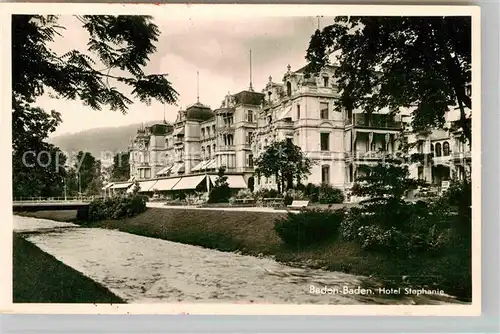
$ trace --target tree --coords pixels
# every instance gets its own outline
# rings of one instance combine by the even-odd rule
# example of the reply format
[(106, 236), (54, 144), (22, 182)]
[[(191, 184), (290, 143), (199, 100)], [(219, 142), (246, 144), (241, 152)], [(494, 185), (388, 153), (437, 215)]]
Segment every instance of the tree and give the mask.
[(227, 177), (225, 174), (225, 167), (220, 167), (218, 171), (218, 177), (215, 181), (214, 187), (210, 191), (208, 202), (211, 203), (215, 203), (228, 202), (231, 194), (231, 191), (227, 182)]
[(127, 181), (130, 177), (130, 169), (129, 160), (130, 152), (120, 152), (115, 155), (113, 159), (113, 164), (111, 174), (111, 181)]
[[(74, 165), (72, 167), (74, 171), (72, 174), (76, 176), (76, 181), (75, 185), (79, 192), (90, 194), (91, 191), (95, 196), (96, 187), (102, 183), (99, 182), (100, 176), (100, 161), (95, 159), (89, 152), (80, 151), (76, 156)], [(100, 189), (96, 192), (99, 193)], [(95, 184), (92, 186), (90, 185)]]
[(258, 177), (262, 176), (269, 177), (275, 176), (278, 188), (278, 194), (285, 190), (285, 183), (287, 188), (291, 188), (294, 178), (299, 183), (305, 176), (309, 174), (312, 166), (312, 161), (304, 155), (300, 147), (295, 145), (289, 141), (278, 141), (274, 142), (256, 159), (255, 163), (256, 167), (255, 171)]
[(471, 17), (337, 17), (332, 25), (326, 27), (321, 31), (317, 30), (311, 38), (306, 58), (309, 62), (307, 69), (308, 74), (315, 74), (323, 67), (329, 64), (332, 53), (337, 53), (338, 66), (336, 70), (340, 95), (336, 108), (350, 111), (359, 108), (369, 113), (388, 107), (392, 114), (399, 112), (400, 108), (414, 109), (412, 125), (416, 132), (444, 124), (444, 115), (449, 109), (458, 107), (460, 114), (460, 125), (466, 140), (471, 144), (471, 123), (465, 108), (472, 109), (472, 102), (466, 91), (471, 87)]
[(352, 189), (353, 194), (358, 196), (367, 197), (373, 200), (394, 200), (398, 201), (402, 200), (408, 191), (419, 186), (426, 185), (423, 181), (412, 179), (409, 172), (408, 166), (399, 160), (394, 159), (381, 162), (374, 166), (360, 165), (357, 169), (361, 172), (361, 176), (356, 181)]
[[(35, 149), (37, 154), (44, 151), (56, 153), (57, 148), (43, 142), (61, 121), (60, 114), (54, 111), (47, 113), (41, 109), (33, 106), (37, 97), (47, 93), (56, 98), (73, 100), (78, 99), (93, 109), (99, 110), (104, 107), (126, 113), (133, 97), (148, 105), (153, 98), (163, 103), (174, 104), (179, 96), (164, 74), (149, 74), (144, 71), (150, 55), (156, 51), (155, 43), (160, 32), (149, 16), (76, 16), (90, 35), (87, 52), (72, 50), (63, 55), (56, 54), (47, 46), (64, 28), (58, 24), (58, 16), (26, 15), (12, 15), (12, 101), (14, 196), (37, 196), (48, 191), (46, 185), (55, 183), (55, 174), (37, 165), (29, 168), (21, 161), (24, 154)], [(116, 84), (131, 88), (131, 96), (127, 96), (118, 89)], [(37, 180), (32, 179), (30, 186), (24, 182), (36, 174)], [(64, 174), (60, 174), (57, 179), (62, 179)]]

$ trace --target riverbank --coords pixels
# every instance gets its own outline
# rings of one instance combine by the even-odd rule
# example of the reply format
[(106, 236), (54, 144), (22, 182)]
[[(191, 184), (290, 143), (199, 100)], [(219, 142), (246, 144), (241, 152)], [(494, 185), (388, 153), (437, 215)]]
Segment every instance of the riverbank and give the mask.
[(103, 286), (86, 277), (79, 272), (67, 266), (50, 255), (44, 252), (18, 235), (14, 234), (13, 239), (13, 302), (18, 303), (45, 303), (49, 301), (52, 303), (124, 303), (122, 299), (116, 296)]
[[(215, 211), (180, 208), (172, 209), (150, 208), (145, 212), (135, 217), (119, 220), (106, 220), (91, 224), (92, 227), (114, 229), (129, 233), (215, 249), (223, 251), (230, 251), (253, 256), (269, 256), (280, 262), (298, 267), (317, 268), (366, 276), (371, 276), (383, 281), (386, 286), (393, 284), (397, 288), (407, 283), (417, 287), (433, 287), (437, 286), (452, 295), (465, 296), (467, 287), (467, 273), (461, 272), (464, 255), (453, 252), (443, 253), (439, 257), (429, 258), (400, 259), (386, 255), (364, 252), (356, 243), (339, 240), (322, 246), (294, 251), (284, 248), (280, 239), (274, 231), (274, 220), (282, 217), (285, 213)], [(64, 221), (76, 218), (76, 212), (46, 212), (19, 213), (24, 216)], [(404, 276), (408, 279), (403, 281)]]

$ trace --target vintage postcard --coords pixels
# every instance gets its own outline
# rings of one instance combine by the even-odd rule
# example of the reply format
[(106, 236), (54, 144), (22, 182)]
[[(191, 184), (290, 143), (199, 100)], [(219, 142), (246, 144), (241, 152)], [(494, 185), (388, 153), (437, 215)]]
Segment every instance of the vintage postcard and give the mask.
[(28, 4), (2, 4), (2, 43), (3, 151), (12, 161), (4, 166), (3, 232), (1, 312), (9, 313), (356, 315), (480, 315), (480, 260), (480, 144), (480, 10), (474, 6), (150, 5), (32, 3)]

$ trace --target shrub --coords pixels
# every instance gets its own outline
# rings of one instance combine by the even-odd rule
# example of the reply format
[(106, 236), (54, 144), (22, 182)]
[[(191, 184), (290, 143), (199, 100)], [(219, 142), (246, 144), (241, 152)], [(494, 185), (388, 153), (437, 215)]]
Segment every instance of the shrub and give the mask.
[(343, 191), (328, 184), (322, 184), (319, 189), (318, 197), (318, 201), (322, 204), (332, 204), (343, 203), (345, 199), (345, 197)]
[(334, 238), (338, 235), (339, 226), (343, 219), (344, 215), (343, 210), (330, 211), (316, 210), (309, 210), (298, 213), (288, 213), (287, 217), (276, 220), (274, 229), (285, 245), (299, 249), (302, 247), (307, 247), (312, 245), (319, 244), (327, 240)]
[(235, 194), (234, 198), (241, 199), (251, 199), (253, 198), (253, 194), (251, 190), (249, 189), (241, 189)]
[(275, 198), (279, 197), (279, 194), (277, 190), (275, 189), (269, 189), (263, 188), (254, 193), (254, 198), (258, 199), (269, 198)]
[(131, 217), (143, 212), (146, 210), (147, 197), (140, 195), (129, 195), (131, 196), (117, 197), (110, 197), (103, 199), (97, 199), (91, 202), (87, 208), (79, 211), (77, 214), (77, 219), (92, 222), (107, 219), (121, 219), (127, 217)]
[(318, 202), (319, 198), (319, 188), (318, 186), (311, 183), (308, 183), (305, 187), (304, 193), (307, 198), (312, 202)]
[(293, 189), (288, 189), (284, 195), (284, 204), (286, 205), (290, 205), (295, 200), (300, 200), (304, 199), (304, 195), (302, 191)]
[(225, 170), (222, 166), (218, 172), (218, 177), (215, 182), (214, 187), (211, 189), (208, 200), (209, 203), (221, 203), (228, 202), (231, 195), (231, 190), (227, 182), (227, 176), (225, 176)]

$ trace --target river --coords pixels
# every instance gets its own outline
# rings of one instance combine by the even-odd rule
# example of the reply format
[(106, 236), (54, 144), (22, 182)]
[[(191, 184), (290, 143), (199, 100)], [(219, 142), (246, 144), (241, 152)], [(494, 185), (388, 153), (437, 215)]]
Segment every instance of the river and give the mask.
[(378, 288), (358, 289), (377, 284), (367, 278), (349, 274), (312, 269), (300, 269), (281, 264), (271, 259), (248, 256), (135, 235), (118, 231), (98, 228), (87, 228), (72, 224), (28, 217), (14, 216), (14, 231), (47, 253), (102, 285), (129, 303), (201, 302), (248, 303), (337, 304), (343, 305), (354, 304), (441, 304), (454, 303), (454, 300), (445, 296), (427, 295), (408, 295), (401, 298), (378, 294)]

